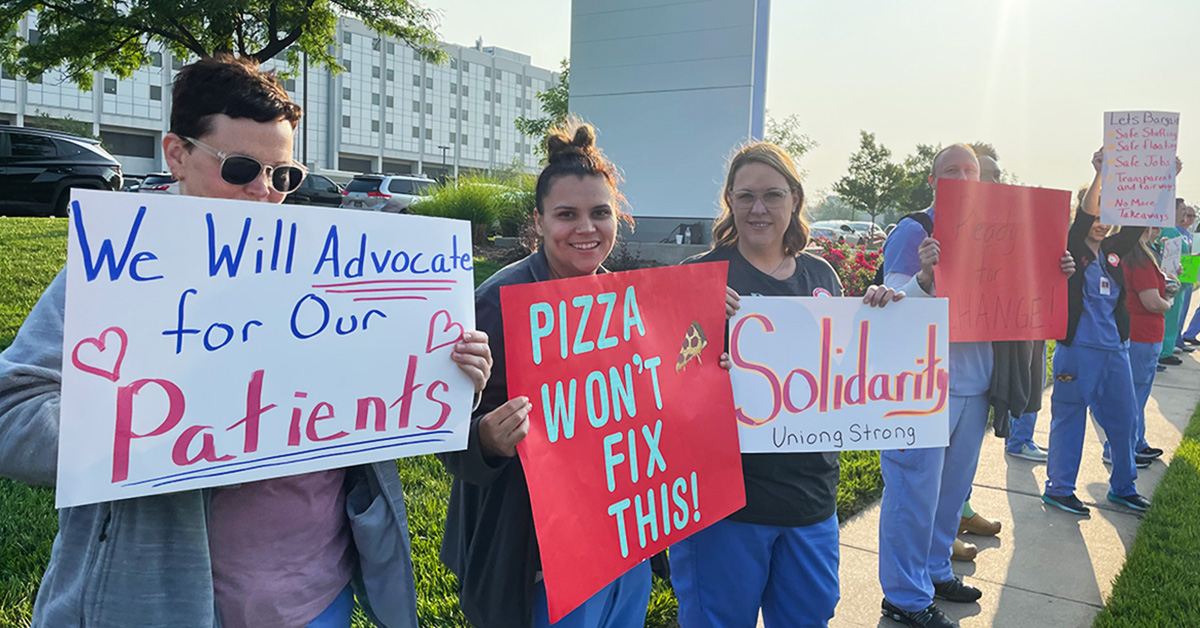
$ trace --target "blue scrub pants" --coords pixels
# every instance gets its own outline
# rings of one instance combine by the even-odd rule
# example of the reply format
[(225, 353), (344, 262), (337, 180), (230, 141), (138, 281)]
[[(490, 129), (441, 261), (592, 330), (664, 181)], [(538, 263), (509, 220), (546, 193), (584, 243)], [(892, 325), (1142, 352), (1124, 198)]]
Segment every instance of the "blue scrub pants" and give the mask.
[(305, 628), (349, 628), (351, 624), (351, 617), (354, 607), (354, 596), (352, 588), (349, 583), (327, 608), (317, 617), (307, 624)]
[(1035, 446), (1033, 439), (1038, 412), (1030, 412), (1010, 420), (1010, 433), (1006, 441), (1006, 450), (1015, 453), (1019, 453), (1025, 445)]
[(922, 611), (932, 603), (934, 582), (947, 582), (954, 578), (950, 561), (952, 545), (959, 528), (963, 505), (971, 487), (987, 422), (989, 406), (986, 394), (972, 396), (950, 396), (949, 447), (882, 451), (881, 466), (885, 486), (881, 502), (879, 577), (884, 596), (893, 605), (910, 612)]
[(595, 594), (580, 606), (554, 624), (549, 623), (547, 601), (544, 581), (539, 581), (535, 590), (533, 628), (624, 628), (644, 625), (651, 589), (651, 568), (649, 560), (644, 560)]
[[(1161, 349), (1161, 343), (1140, 343), (1131, 341), (1129, 348), (1129, 357), (1134, 388), (1136, 406), (1134, 432), (1134, 451), (1137, 452), (1150, 447), (1145, 438), (1145, 407), (1150, 395), (1157, 370), (1157, 362)], [(1106, 437), (1104, 444), (1104, 454), (1111, 457), (1111, 451), (1109, 442)]]
[[(1192, 340), (1196, 340), (1199, 333), (1200, 335), (1200, 310), (1192, 315), (1191, 324), (1187, 327), (1185, 331), (1180, 334), (1181, 338), (1186, 338)], [(1185, 307), (1184, 310), (1185, 316), (1190, 307)], [(1187, 304), (1190, 306), (1190, 300)]]
[[(1190, 307), (1191, 299), (1194, 288), (1193, 284), (1185, 284), (1181, 289), (1183, 300), (1178, 328), (1180, 331), (1176, 338), (1176, 347), (1181, 348), (1185, 346), (1183, 339), (1185, 336), (1195, 340), (1196, 331), (1187, 326), (1187, 317), (1190, 311)], [(1192, 326), (1195, 327), (1200, 326), (1194, 316)]]
[(801, 527), (767, 526), (723, 520), (673, 545), (669, 552), (673, 584), (679, 604), (679, 624), (687, 628), (755, 628), (760, 608), (766, 628), (802, 628), (827, 626), (839, 600), (839, 530), (836, 514), (820, 523)]
[(1134, 464), (1134, 426), (1137, 412), (1129, 351), (1125, 348), (1110, 350), (1060, 344), (1056, 349), (1054, 360), (1055, 385), (1052, 395), (1052, 411), (1045, 491), (1048, 495), (1061, 497), (1073, 494), (1080, 463), (1089, 406), (1111, 445), (1112, 470), (1110, 477), (1110, 491), (1117, 496), (1128, 496), (1136, 493), (1136, 470)]

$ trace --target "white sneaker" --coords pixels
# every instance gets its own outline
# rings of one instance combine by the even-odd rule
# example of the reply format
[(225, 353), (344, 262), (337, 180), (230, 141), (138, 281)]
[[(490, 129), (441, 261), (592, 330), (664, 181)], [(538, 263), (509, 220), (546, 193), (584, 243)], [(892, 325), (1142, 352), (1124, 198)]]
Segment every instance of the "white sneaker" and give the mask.
[(1006, 454), (1011, 456), (1028, 460), (1035, 462), (1046, 462), (1048, 457), (1047, 452), (1035, 444), (1025, 443), (1019, 452), (1013, 452), (1006, 449)]

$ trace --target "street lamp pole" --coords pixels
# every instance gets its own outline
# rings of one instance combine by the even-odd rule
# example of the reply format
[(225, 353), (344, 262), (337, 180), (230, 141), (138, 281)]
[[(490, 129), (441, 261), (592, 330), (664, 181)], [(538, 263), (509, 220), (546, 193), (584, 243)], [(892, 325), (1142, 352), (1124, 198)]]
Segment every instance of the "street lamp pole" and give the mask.
[(447, 152), (451, 147), (447, 145), (439, 145), (436, 147), (442, 151), (443, 180), (444, 179), (448, 178), (447, 171), (447, 163), (446, 165)]

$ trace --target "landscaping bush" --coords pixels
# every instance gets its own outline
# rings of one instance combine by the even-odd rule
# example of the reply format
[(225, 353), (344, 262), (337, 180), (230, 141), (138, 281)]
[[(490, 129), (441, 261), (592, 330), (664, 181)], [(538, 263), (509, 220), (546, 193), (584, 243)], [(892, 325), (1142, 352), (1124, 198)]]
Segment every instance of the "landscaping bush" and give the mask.
[(869, 250), (864, 246), (856, 246), (832, 241), (827, 238), (819, 237), (814, 242), (820, 249), (820, 254), (834, 269), (842, 283), (844, 296), (861, 296), (872, 283), (878, 268), (882, 263), (882, 256), (878, 250)]
[(459, 178), (457, 182), (449, 180), (431, 189), (429, 195), (411, 206), (411, 210), (414, 214), (437, 217), (465, 220), (472, 224), (472, 241), (477, 245), (486, 241), (487, 237), (493, 233), (499, 216), (500, 204), (499, 197), (510, 190), (485, 177), (471, 177), (465, 176)]

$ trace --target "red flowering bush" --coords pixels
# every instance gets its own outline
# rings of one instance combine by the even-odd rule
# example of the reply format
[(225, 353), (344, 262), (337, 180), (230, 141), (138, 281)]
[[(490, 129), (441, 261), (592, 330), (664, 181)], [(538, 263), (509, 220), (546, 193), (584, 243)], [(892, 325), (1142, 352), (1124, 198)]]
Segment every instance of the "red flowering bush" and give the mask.
[(844, 296), (861, 296), (874, 279), (877, 269), (882, 262), (882, 258), (878, 250), (869, 250), (864, 246), (857, 246), (832, 241), (827, 238), (819, 237), (812, 242), (820, 248), (819, 255), (831, 265), (841, 280)]

